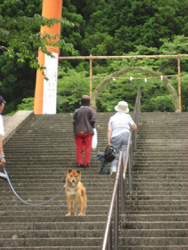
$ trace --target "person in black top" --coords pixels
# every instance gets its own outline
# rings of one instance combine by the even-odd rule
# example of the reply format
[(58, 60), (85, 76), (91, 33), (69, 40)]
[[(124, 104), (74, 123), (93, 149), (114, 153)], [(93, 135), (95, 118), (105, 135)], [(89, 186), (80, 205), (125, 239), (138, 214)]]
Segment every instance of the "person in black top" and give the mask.
[[(93, 129), (95, 125), (95, 113), (93, 109), (89, 107), (90, 105), (90, 97), (86, 95), (83, 95), (81, 99), (81, 107), (74, 112), (73, 117), (73, 123), (75, 138), (76, 145), (77, 165), (78, 168), (86, 168), (90, 167), (90, 154), (92, 141), (92, 137), (94, 133)], [(85, 148), (85, 151), (84, 162), (82, 158), (83, 148)]]

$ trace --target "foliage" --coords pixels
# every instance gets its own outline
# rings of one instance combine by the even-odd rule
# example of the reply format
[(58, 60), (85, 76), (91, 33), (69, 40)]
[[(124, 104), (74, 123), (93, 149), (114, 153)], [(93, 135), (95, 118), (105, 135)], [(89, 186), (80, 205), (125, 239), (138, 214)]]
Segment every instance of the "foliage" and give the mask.
[[(172, 103), (172, 96), (170, 95), (165, 95), (163, 96), (156, 96), (155, 98), (151, 98), (146, 104), (144, 108), (146, 109), (147, 112), (159, 112), (157, 111), (166, 112), (172, 112), (174, 111), (174, 107)], [(143, 108), (143, 111), (144, 113), (144, 109)]]
[[(124, 0), (120, 1), (116, 0), (109, 0), (105, 1), (101, 0), (96, 3), (90, 3), (94, 1), (81, 1), (85, 3), (86, 7), (82, 9), (78, 9), (83, 16), (87, 15), (86, 19), (87, 23), (86, 30), (86, 38), (88, 34), (95, 36), (96, 33), (102, 33), (107, 32), (109, 36), (113, 37), (113, 47), (112, 54), (120, 55), (123, 53), (127, 53), (131, 51), (135, 51), (135, 46), (142, 44), (143, 45), (149, 47), (155, 47), (159, 48), (162, 44), (161, 38), (172, 38), (176, 35), (185, 34), (185, 23), (188, 28), (188, 21), (187, 12), (182, 10), (182, 1), (178, 0), (170, 1), (172, 0), (163, 1), (159, 0), (155, 1), (147, 0), (138, 1)], [(91, 44), (87, 54), (91, 53), (91, 49), (93, 49), (93, 44)], [(188, 5), (185, 0), (184, 1), (186, 7)], [(78, 5), (77, 1), (74, 2)]]
[(78, 14), (76, 10), (76, 6), (72, 5), (70, 0), (68, 0), (64, 2), (63, 11), (63, 19), (72, 24), (74, 23), (76, 25), (62, 25), (61, 28), (61, 32), (64, 39), (67, 44), (72, 44), (75, 50), (69, 51), (68, 51), (65, 46), (65, 50), (64, 47), (61, 47), (61, 54), (64, 55), (70, 54), (71, 51), (72, 56), (73, 55), (78, 55), (80, 52), (80, 48), (82, 45), (82, 30), (85, 25), (85, 22), (82, 16), (83, 15)]
[(34, 102), (34, 98), (30, 97), (31, 98), (25, 98), (21, 101), (23, 102), (17, 106), (18, 110), (17, 108), (18, 112), (20, 110), (33, 110)]
[[(134, 109), (135, 97), (136, 99), (138, 83), (133, 83), (127, 80), (118, 80), (114, 81), (112, 80), (108, 86), (102, 91), (97, 100), (97, 110), (100, 112), (104, 112), (108, 111), (109, 112), (113, 112), (115, 107), (119, 101), (123, 100), (128, 102), (130, 111), (133, 111)], [(113, 100), (112, 98), (113, 95)], [(120, 90), (121, 88), (121, 92)]]
[[(120, 100), (124, 100), (129, 103), (129, 107), (131, 111), (133, 110), (137, 93), (138, 86), (141, 86), (142, 100), (142, 111), (169, 111), (173, 112), (175, 108), (174, 103), (173, 105), (174, 100), (172, 95), (167, 88), (167, 85), (163, 82), (158, 79), (160, 78), (148, 79), (146, 83), (144, 77), (144, 70), (138, 70), (138, 66), (135, 71), (131, 73), (126, 73), (122, 75), (124, 79), (114, 78), (108, 84), (102, 91), (99, 96), (97, 100), (97, 107), (98, 111), (114, 111), (114, 107)], [(128, 80), (134, 73), (134, 76), (132, 81)], [(134, 78), (140, 78), (136, 81)], [(150, 71), (147, 68), (146, 71)], [(113, 96), (113, 99), (109, 98)], [(161, 104), (159, 100), (162, 100)], [(115, 74), (112, 75), (115, 76)]]
[(9, 0), (5, 1), (0, 1), (0, 51), (2, 52), (0, 56), (0, 68), (1, 66), (0, 79), (1, 84), (0, 89), (0, 93), (5, 97), (7, 104), (4, 111), (8, 113), (16, 109), (16, 106), (21, 102), (23, 98), (34, 96), (35, 78), (37, 68), (43, 68), (43, 66), (39, 65), (37, 61), (37, 55), (39, 47), (44, 53), (49, 54), (46, 46), (54, 45), (59, 46), (64, 48), (64, 51), (73, 51), (73, 48), (71, 44), (66, 42), (62, 39), (56, 41), (56, 35), (50, 36), (47, 34), (40, 35), (40, 26), (45, 26), (50, 27), (56, 23), (62, 22), (62, 27), (67, 26), (73, 27), (74, 25), (67, 20), (47, 19), (39, 15), (41, 11), (41, 0), (29, 0), (25, 1), (19, 0), (15, 1)]
[(93, 35), (89, 35), (91, 34), (86, 33), (85, 39), (83, 41), (82, 45), (84, 53), (85, 54), (89, 53), (88, 52), (93, 55), (108, 55), (112, 54), (113, 48), (113, 39), (108, 33), (104, 32), (104, 33), (97, 32)]
[[(117, 77), (108, 82), (108, 85), (104, 86), (97, 99), (97, 110), (100, 112), (110, 111), (114, 111), (114, 107), (120, 100), (124, 100), (129, 103), (129, 107), (131, 111), (134, 109), (135, 100), (137, 92), (138, 86), (141, 85), (142, 99), (142, 107), (143, 111), (174, 111), (174, 107), (172, 95), (167, 88), (167, 85), (158, 78), (148, 79), (147, 84), (144, 80), (145, 75), (145, 71), (142, 71), (137, 67), (137, 71), (127, 73), (122, 75), (122, 79)], [(80, 97), (84, 94), (89, 94), (89, 77), (86, 72), (82, 72), (78, 73), (74, 70), (70, 70), (66, 73), (62, 74), (59, 80), (58, 85), (58, 112), (72, 112), (79, 107), (80, 103)], [(121, 65), (122, 62), (113, 62), (108, 66), (112, 71), (117, 68), (118, 63)], [(101, 81), (97, 79), (93, 81), (94, 88), (93, 91), (100, 82)], [(136, 80), (130, 81), (129, 77), (134, 74), (134, 78), (141, 78), (140, 80)], [(102, 74), (97, 74), (96, 78), (97, 77), (104, 77), (104, 73)], [(152, 72), (152, 71), (146, 70), (146, 72)], [(115, 76), (115, 73), (112, 75)]]
[[(136, 71), (132, 72), (122, 76), (126, 79), (116, 79), (116, 81), (111, 80), (111, 82), (103, 89), (98, 98), (97, 103), (97, 107), (98, 111), (114, 111), (114, 107), (118, 101), (122, 99), (128, 102), (131, 110), (133, 110), (138, 85), (141, 85), (142, 97), (142, 111), (167, 111), (172, 112), (174, 111), (174, 107), (172, 95), (174, 93), (169, 92), (165, 84), (159, 78), (148, 78), (147, 83), (143, 79), (152, 76), (144, 72)], [(161, 73), (161, 75), (170, 74), (177, 75), (177, 59), (130, 59), (114, 60), (110, 62), (103, 72), (98, 64), (94, 64), (93, 73), (96, 74), (96, 77), (105, 77), (109, 74), (110, 75), (114, 72), (118, 71), (126, 65), (131, 67), (136, 66), (141, 66), (151, 70), (151, 69)], [(168, 40), (163, 40), (164, 44), (159, 49), (155, 48), (148, 48), (144, 46), (138, 46), (135, 55), (140, 54), (144, 51), (145, 54), (150, 54), (152, 50), (154, 54), (160, 53), (158, 52), (162, 50), (164, 54), (168, 54), (167, 51), (172, 54), (174, 54), (174, 51), (185, 53), (186, 51), (187, 37), (181, 36), (176, 36), (173, 42), (169, 43)], [(186, 90), (182, 94), (182, 101), (186, 103), (186, 105), (183, 105), (183, 111), (186, 111), (187, 103), (187, 93), (186, 74), (182, 73), (182, 88)], [(178, 93), (178, 82), (176, 77), (170, 77), (169, 80)], [(95, 90), (96, 86), (100, 83), (100, 79), (93, 79), (93, 84), (95, 85), (93, 91)], [(135, 78), (142, 78), (139, 80), (133, 80), (131, 83), (128, 79), (132, 76)], [(182, 59), (184, 62), (184, 70), (188, 70), (186, 63), (186, 59)], [(103, 74), (105, 70), (106, 74)], [(185, 49), (183, 52), (183, 48)], [(63, 84), (63, 77), (62, 82)]]
[(73, 69), (69, 69), (67, 73), (58, 81), (57, 100), (58, 102), (57, 107), (57, 111), (60, 112), (73, 112), (74, 110), (80, 106), (80, 104), (81, 96), (85, 94), (89, 95), (89, 82), (88, 73), (84, 71), (78, 73)]
[(9, 56), (11, 58), (16, 58), (18, 63), (20, 62), (23, 63), (29, 58), (29, 63), (31, 68), (39, 68), (40, 66), (37, 61), (36, 57), (36, 53), (39, 47), (43, 53), (51, 55), (51, 53), (47, 49), (48, 46), (52, 46), (63, 47), (70, 51), (73, 51), (71, 44), (66, 44), (63, 39), (57, 39), (57, 35), (55, 34), (51, 36), (45, 32), (42, 37), (40, 31), (40, 26), (52, 27), (55, 23), (59, 23), (59, 22), (68, 24), (68, 22), (63, 22), (63, 20), (59, 20), (54, 18), (50, 19), (49, 20), (39, 15), (35, 14), (33, 17), (19, 16), (15, 18), (6, 17), (0, 16), (0, 30), (1, 34), (0, 41), (3, 42), (3, 46), (0, 47), (4, 52), (4, 54)]
[(28, 70), (29, 68), (29, 64), (27, 60), (25, 63), (17, 63), (15, 58), (11, 58), (11, 60), (7, 55), (4, 55), (0, 56), (0, 67), (1, 69), (0, 74), (0, 78), (2, 82), (1, 86), (0, 87), (0, 91), (1, 95), (3, 95), (7, 103), (4, 110), (4, 113), (9, 113), (13, 110), (15, 110), (17, 105), (21, 102), (23, 98), (33, 96), (34, 94), (35, 71), (32, 69)]
[[(46, 45), (50, 45), (49, 41), (57, 36), (51, 37), (47, 34), (40, 36), (40, 25), (50, 26), (57, 22), (61, 22), (61, 36), (60, 43), (62, 56), (69, 55), (133, 55), (188, 54), (188, 0), (155, 0), (134, 0), (69, 0), (63, 1), (63, 20), (54, 19), (48, 20), (40, 16), (42, 9), (42, 0), (0, 0), (0, 45), (1, 49), (0, 60), (0, 92), (5, 98), (7, 102), (5, 109), (6, 113), (16, 109), (18, 104), (22, 103), (22, 108), (28, 105), (27, 99), (34, 96), (36, 68), (39, 67), (36, 60), (39, 46), (47, 54)], [(140, 83), (142, 87), (142, 110), (147, 111), (174, 111), (172, 97), (165, 86), (160, 80), (150, 79), (145, 83), (143, 79), (149, 77), (147, 73), (137, 71), (122, 75), (125, 79), (118, 79), (109, 83), (101, 93), (97, 101), (98, 111), (113, 111), (113, 107), (120, 98), (128, 101), (132, 111), (137, 88)], [(58, 85), (58, 112), (71, 112), (79, 106), (81, 94), (89, 94), (89, 62), (81, 60), (61, 60), (60, 65)], [(167, 59), (144, 59), (110, 60), (94, 60), (93, 65), (93, 75), (100, 77), (106, 77), (125, 67), (143, 67), (158, 72), (164, 75), (177, 75), (177, 59)], [(187, 80), (188, 62), (187, 58), (181, 58), (181, 71), (182, 103), (183, 111), (188, 111), (188, 93)], [(176, 77), (170, 77), (169, 80), (178, 93), (178, 82)], [(94, 91), (103, 78), (93, 79), (93, 89)], [(131, 76), (135, 79), (131, 82), (127, 79)], [(143, 78), (138, 81), (135, 78)]]

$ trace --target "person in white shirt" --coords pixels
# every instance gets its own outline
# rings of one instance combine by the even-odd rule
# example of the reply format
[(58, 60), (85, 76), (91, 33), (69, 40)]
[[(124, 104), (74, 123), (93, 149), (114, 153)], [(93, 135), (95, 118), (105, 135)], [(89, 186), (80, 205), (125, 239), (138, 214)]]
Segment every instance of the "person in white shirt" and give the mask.
[(119, 153), (121, 150), (123, 153), (123, 163), (125, 160), (128, 142), (130, 134), (130, 130), (136, 130), (137, 126), (134, 122), (129, 114), (126, 114), (130, 111), (129, 110), (127, 102), (123, 101), (120, 101), (117, 105), (116, 107), (115, 105), (116, 114), (111, 117), (110, 118), (108, 125), (108, 146), (113, 146), (116, 150), (116, 156), (114, 160), (112, 161), (110, 169), (111, 173), (110, 172), (111, 175), (116, 173), (117, 166)]
[[(6, 103), (3, 97), (1, 95), (0, 98), (0, 168), (5, 166), (6, 161), (5, 158), (3, 147), (3, 142), (4, 130), (3, 119), (1, 114), (3, 111), (4, 107)], [(5, 180), (7, 179), (5, 174), (1, 172), (0, 173), (0, 177), (4, 179)]]

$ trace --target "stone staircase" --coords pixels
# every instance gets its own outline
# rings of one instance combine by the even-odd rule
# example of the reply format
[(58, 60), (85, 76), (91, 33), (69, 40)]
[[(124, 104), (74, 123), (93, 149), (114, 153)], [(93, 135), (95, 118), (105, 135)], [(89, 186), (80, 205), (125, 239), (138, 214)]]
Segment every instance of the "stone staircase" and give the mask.
[[(142, 113), (138, 131), (137, 150), (134, 154), (134, 163), (132, 171), (133, 183), (132, 194), (126, 194), (126, 215), (120, 215), (120, 250), (145, 250), (150, 249), (159, 250), (181, 250), (188, 249), (188, 194), (187, 190), (188, 164), (188, 129), (187, 125), (188, 117), (186, 113), (179, 114), (173, 113)], [(104, 151), (107, 144), (107, 123), (112, 113), (97, 113), (98, 149), (91, 152), (91, 168), (82, 170), (82, 181), (87, 190), (88, 202), (87, 216), (76, 216), (66, 217), (67, 207), (64, 193), (55, 200), (43, 206), (29, 206), (24, 204), (15, 196), (6, 182), (0, 179), (0, 250), (10, 249), (43, 250), (97, 250), (101, 249), (102, 242), (114, 181), (113, 177), (97, 174), (101, 164), (96, 158), (97, 151)], [(13, 186), (21, 198), (31, 203), (39, 203), (51, 198), (61, 190), (64, 184), (67, 168), (76, 168), (76, 151), (72, 127), (72, 114), (58, 114), (54, 115), (33, 116), (20, 128), (4, 146), (7, 161), (6, 168)]]
[(176, 113), (142, 113), (138, 131), (137, 146), (137, 150), (134, 154), (134, 161), (132, 171), (133, 184), (132, 189), (132, 194), (127, 196), (126, 201), (126, 215), (121, 215), (120, 234), (120, 250), (145, 250), (149, 249), (160, 250), (181, 250), (188, 249), (188, 125), (188, 114), (184, 113), (180, 114)]
[[(67, 209), (66, 201), (64, 193), (55, 200), (43, 206), (28, 206), (21, 202), (12, 192), (7, 182), (0, 179), (0, 192), (1, 196), (0, 201), (0, 249), (39, 249), (43, 250), (48, 249), (78, 250), (81, 249), (86, 250), (101, 249), (107, 214), (113, 187), (114, 179), (109, 176), (97, 174), (101, 164), (97, 159), (96, 156), (98, 150), (103, 152), (107, 144), (107, 124), (110, 114), (101, 114), (97, 114), (98, 147), (96, 151), (92, 150), (91, 155), (91, 168), (81, 170), (83, 183), (87, 189), (88, 205), (86, 216), (66, 217)], [(7, 161), (6, 168), (13, 186), (22, 199), (31, 203), (39, 203), (48, 200), (57, 194), (61, 190), (65, 183), (65, 176), (68, 168), (76, 168), (76, 150), (73, 133), (72, 118), (72, 114), (58, 114), (54, 115), (32, 116), (12, 137), (4, 146)]]

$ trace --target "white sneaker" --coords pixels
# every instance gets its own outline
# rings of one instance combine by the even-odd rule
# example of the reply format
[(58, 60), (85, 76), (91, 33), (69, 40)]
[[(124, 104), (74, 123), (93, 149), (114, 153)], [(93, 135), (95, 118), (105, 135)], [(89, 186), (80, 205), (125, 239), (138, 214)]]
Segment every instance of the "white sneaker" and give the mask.
[(0, 178), (4, 178), (2, 179), (7, 180), (7, 178), (5, 174), (0, 172)]
[(110, 173), (111, 176), (112, 174), (112, 176), (116, 175), (116, 170), (112, 170)]

